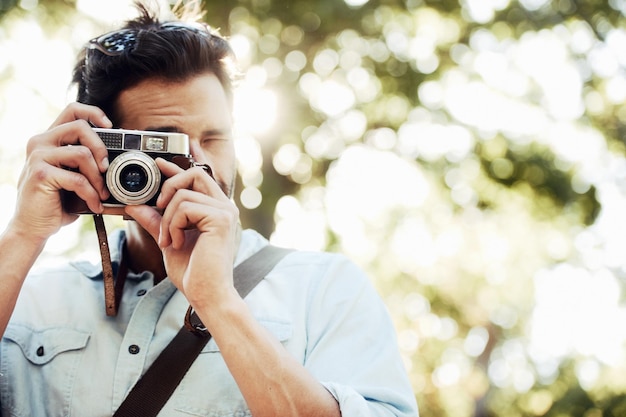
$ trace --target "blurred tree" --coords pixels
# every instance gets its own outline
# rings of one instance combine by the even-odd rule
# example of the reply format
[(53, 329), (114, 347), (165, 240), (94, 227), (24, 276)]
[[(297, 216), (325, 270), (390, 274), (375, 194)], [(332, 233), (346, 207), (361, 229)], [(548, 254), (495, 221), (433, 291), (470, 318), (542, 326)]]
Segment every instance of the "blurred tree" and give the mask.
[(0, 1), (0, 13), (4, 14), (5, 13), (9, 10), (16, 6), (16, 2), (17, 4), (16, 0), (4, 0)]
[[(276, 97), (276, 122), (264, 131), (243, 130), (258, 143), (258, 165), (241, 164), (239, 186), (243, 224), (287, 244), (343, 250), (370, 271), (396, 322), (401, 347), (423, 416), (495, 416), (622, 415), (626, 381), (614, 375), (626, 366), (623, 360), (610, 366), (589, 354), (572, 349), (561, 356), (538, 350), (532, 337), (538, 292), (533, 285), (566, 264), (597, 271), (608, 265), (590, 264), (580, 248), (581, 235), (597, 239), (593, 228), (603, 207), (598, 187), (626, 176), (623, 172), (603, 172), (623, 160), (626, 81), (625, 1), (615, 0), (344, 0), (243, 0), (205, 2), (206, 20), (230, 37), (242, 57), (242, 87), (257, 86)], [(35, 11), (44, 25), (64, 24), (45, 17), (72, 13), (73, 1), (41, 1)], [(15, 1), (0, 2), (0, 20), (18, 11)], [(265, 114), (266, 101), (250, 101), (251, 113)], [(580, 369), (591, 360), (593, 379)], [(321, 236), (310, 230), (314, 226), (322, 227)], [(263, 198), (247, 200), (246, 195), (259, 195)], [(561, 288), (567, 297), (569, 281)]]

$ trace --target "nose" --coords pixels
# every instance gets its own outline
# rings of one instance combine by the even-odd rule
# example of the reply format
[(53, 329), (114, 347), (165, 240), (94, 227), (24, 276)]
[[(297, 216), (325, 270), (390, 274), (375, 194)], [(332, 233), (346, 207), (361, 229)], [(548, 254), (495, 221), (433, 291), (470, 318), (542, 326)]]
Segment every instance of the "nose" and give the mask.
[(191, 140), (190, 143), (190, 151), (191, 155), (196, 162), (202, 164), (209, 164), (209, 163), (208, 159), (201, 146), (199, 142), (195, 140)]

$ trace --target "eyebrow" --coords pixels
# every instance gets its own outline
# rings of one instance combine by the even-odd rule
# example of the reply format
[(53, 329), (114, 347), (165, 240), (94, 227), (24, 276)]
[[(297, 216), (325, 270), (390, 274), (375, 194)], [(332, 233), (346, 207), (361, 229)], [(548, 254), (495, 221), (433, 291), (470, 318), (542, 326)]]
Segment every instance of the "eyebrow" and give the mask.
[(148, 126), (145, 130), (152, 131), (162, 132), (173, 133), (180, 133), (180, 131), (177, 127), (173, 126), (161, 126), (157, 127), (153, 126)]
[[(145, 130), (151, 131), (171, 133), (183, 133), (178, 127), (174, 126), (148, 126)], [(210, 129), (202, 132), (201, 137), (216, 136), (230, 136), (232, 131), (224, 129)]]

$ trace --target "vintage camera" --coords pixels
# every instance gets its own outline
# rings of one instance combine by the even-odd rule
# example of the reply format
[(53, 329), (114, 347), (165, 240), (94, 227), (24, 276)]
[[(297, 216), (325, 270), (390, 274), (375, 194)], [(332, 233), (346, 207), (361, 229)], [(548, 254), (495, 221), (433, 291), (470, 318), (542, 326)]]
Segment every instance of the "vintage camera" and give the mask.
[[(105, 214), (124, 214), (124, 206), (146, 204), (154, 207), (164, 179), (154, 160), (159, 157), (172, 162), (186, 170), (196, 165), (190, 154), (189, 139), (186, 134), (178, 133), (114, 129), (94, 128), (108, 150), (110, 164), (104, 176), (106, 185), (111, 196), (103, 202)], [(92, 214), (85, 202), (74, 193), (64, 190), (61, 197), (65, 212), (77, 214)], [(207, 172), (211, 175), (210, 168), (206, 167)]]

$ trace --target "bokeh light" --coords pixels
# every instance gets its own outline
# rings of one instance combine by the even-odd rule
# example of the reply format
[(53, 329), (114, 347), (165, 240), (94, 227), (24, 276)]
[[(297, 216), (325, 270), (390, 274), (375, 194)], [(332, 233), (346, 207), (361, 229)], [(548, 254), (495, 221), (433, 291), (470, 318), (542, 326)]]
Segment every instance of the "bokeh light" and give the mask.
[[(503, 415), (559, 415), (558, 406), (567, 393), (593, 402), (585, 416), (602, 415), (600, 408), (626, 391), (626, 370), (623, 290), (626, 268), (622, 257), (626, 243), (626, 164), (623, 126), (626, 116), (626, 38), (624, 1), (612, 0), (601, 5), (587, 1), (509, 0), (464, 0), (457, 2), (411, 0), (381, 4), (362, 0), (338, 2), (295, 3), (237, 2), (225, 14), (216, 1), (205, 6), (224, 18), (220, 31), (228, 35), (243, 73), (235, 96), (236, 147), (240, 185), (235, 197), (246, 222), (263, 227), (273, 243), (309, 250), (329, 249), (344, 252), (366, 269), (387, 304), (398, 331), (399, 346), (424, 415), (444, 416)], [(66, 21), (49, 24), (37, 12), (43, 5), (25, 1), (1, 22), (0, 58), (0, 202), (0, 227), (10, 219), (26, 140), (47, 127), (72, 95), (67, 89), (73, 57), (84, 41), (132, 15), (130, 1), (100, 2), (80, 0)], [(52, 263), (83, 251), (97, 259), (97, 247), (84, 220), (52, 237), (40, 263)]]

